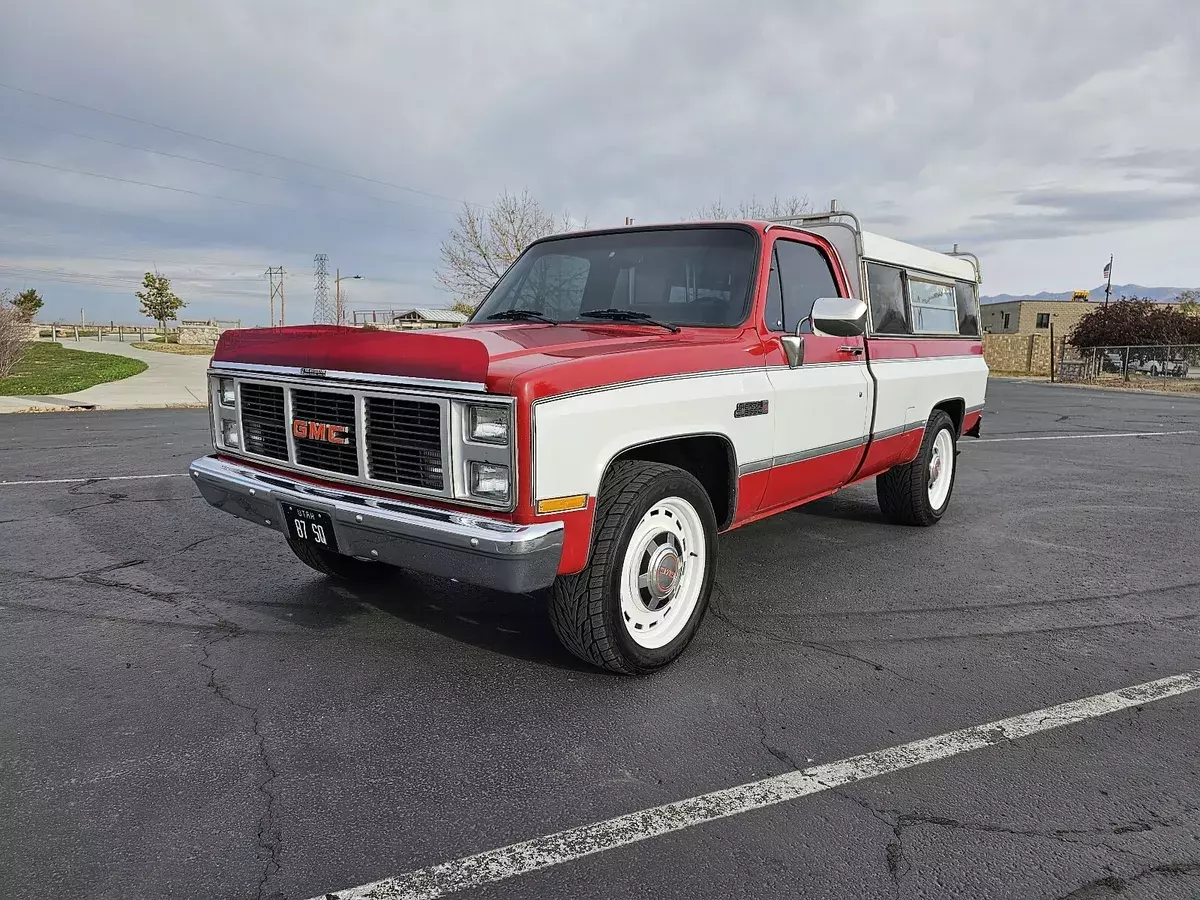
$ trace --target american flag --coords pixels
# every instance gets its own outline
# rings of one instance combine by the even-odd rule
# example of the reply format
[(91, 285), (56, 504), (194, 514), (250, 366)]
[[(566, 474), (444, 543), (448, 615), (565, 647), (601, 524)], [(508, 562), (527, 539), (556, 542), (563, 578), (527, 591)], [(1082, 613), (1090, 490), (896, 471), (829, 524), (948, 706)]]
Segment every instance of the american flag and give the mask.
[(1112, 263), (1111, 262), (1104, 266), (1103, 273), (1103, 277), (1107, 278), (1111, 275), (1111, 267)]

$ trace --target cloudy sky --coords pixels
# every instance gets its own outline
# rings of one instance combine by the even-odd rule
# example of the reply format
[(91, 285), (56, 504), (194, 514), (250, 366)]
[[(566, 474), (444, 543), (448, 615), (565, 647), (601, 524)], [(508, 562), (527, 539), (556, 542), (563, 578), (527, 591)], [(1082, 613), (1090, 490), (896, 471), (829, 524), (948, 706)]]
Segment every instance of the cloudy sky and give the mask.
[(679, 219), (712, 201), (799, 194), (855, 210), (871, 229), (943, 249), (956, 241), (983, 256), (986, 294), (1093, 288), (1112, 252), (1115, 282), (1189, 286), (1200, 284), (1200, 11), (1194, 0), (1080, 3), (1069, 0), (864, 0), (857, 2), (658, 0), (459, 2), (172, 0), (8, 0), (0, 12), (0, 289), (36, 286), (47, 299), (46, 317), (138, 321), (133, 291), (149, 266), (171, 275), (191, 314), (267, 321), (267, 266), (284, 265), (290, 322), (311, 318), (314, 253), (328, 253), (331, 267), (365, 276), (348, 288), (351, 307), (448, 306), (432, 277), (440, 245), (463, 201), (487, 205), (502, 190), (528, 190), (548, 206), (602, 225)]

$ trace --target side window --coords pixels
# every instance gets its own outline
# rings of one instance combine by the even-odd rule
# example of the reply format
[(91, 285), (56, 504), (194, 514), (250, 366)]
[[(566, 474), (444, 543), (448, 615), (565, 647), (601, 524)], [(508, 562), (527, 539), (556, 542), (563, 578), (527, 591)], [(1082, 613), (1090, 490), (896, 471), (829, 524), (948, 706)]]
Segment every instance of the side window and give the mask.
[[(839, 293), (829, 262), (822, 251), (813, 245), (778, 239), (775, 244), (775, 258), (779, 271), (779, 279), (782, 297), (782, 326), (779, 330), (794, 332), (801, 322), (810, 316), (815, 300), (822, 297), (837, 297)], [(802, 332), (811, 333), (811, 322), (804, 321)]]
[(955, 293), (959, 326), (957, 331), (961, 335), (976, 336), (980, 334), (980, 320), (975, 285), (971, 283), (962, 281), (955, 281)]
[(876, 334), (909, 334), (909, 326), (902, 274), (900, 269), (875, 263), (867, 263), (868, 289), (871, 310), (872, 332)]
[(765, 322), (768, 328), (773, 331), (783, 331), (783, 302), (779, 271), (779, 263), (777, 254), (773, 249), (767, 291), (765, 313)]
[(913, 333), (921, 333), (958, 334), (958, 315), (954, 289), (952, 285), (926, 281), (910, 276), (908, 282), (910, 305), (913, 317)]

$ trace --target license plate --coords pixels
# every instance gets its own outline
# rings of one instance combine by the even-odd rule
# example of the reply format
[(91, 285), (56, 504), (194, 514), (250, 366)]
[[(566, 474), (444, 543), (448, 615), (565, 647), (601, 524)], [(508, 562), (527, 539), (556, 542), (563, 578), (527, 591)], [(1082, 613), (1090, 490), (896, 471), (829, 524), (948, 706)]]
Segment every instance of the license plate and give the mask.
[(324, 512), (286, 504), (282, 504), (283, 511), (289, 534), (293, 538), (334, 552), (338, 549), (331, 516)]

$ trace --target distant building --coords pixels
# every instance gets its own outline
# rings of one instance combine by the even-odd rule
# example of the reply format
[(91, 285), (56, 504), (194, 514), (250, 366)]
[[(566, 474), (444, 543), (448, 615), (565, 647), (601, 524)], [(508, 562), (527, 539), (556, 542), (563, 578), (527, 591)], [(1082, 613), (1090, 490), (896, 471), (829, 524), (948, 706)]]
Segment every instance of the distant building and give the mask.
[(414, 308), (406, 309), (352, 310), (353, 324), (357, 326), (371, 325), (394, 329), (407, 330), (456, 327), (465, 323), (469, 317), (459, 312), (447, 309)]
[(1103, 303), (1091, 302), (1020, 300), (981, 305), (982, 326), (985, 333), (1004, 334), (1048, 334), (1052, 321), (1056, 337), (1067, 337), (1083, 317), (1092, 311), (1102, 307)]
[(428, 328), (447, 328), (456, 327), (467, 322), (468, 318), (465, 314), (453, 310), (443, 309), (414, 308), (393, 315), (391, 324), (398, 327), (415, 329)]

